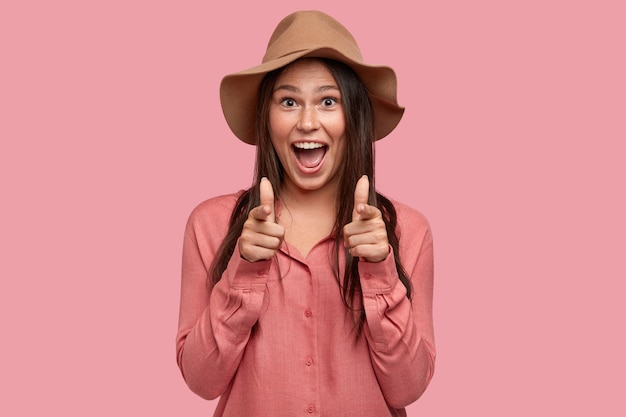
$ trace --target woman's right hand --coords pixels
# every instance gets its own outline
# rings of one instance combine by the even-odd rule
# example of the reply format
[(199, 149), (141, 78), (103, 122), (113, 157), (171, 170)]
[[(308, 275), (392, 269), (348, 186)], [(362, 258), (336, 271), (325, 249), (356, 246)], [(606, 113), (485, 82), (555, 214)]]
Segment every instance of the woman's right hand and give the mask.
[(263, 177), (260, 183), (260, 205), (251, 210), (247, 219), (243, 226), (242, 232), (239, 241), (239, 249), (241, 257), (251, 262), (255, 262), (261, 260), (268, 260), (272, 258), (277, 250), (282, 244), (284, 237), (285, 231), (283, 227), (275, 222), (274, 203), (274, 195), (272, 186), (268, 179)]

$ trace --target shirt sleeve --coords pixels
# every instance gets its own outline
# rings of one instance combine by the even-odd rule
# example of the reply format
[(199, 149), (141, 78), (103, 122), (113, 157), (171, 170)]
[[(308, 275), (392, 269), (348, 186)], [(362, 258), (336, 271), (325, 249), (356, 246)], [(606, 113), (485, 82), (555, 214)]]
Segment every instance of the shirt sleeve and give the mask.
[(210, 230), (206, 223), (201, 224), (193, 214), (185, 230), (183, 246), (181, 292), (179, 326), (176, 341), (177, 362), (184, 379), (191, 390), (203, 398), (214, 399), (221, 395), (228, 387), (238, 367), (253, 327), (260, 315), (265, 295), (267, 277), (272, 261), (248, 262), (240, 257), (237, 246), (221, 279), (213, 288), (208, 281), (208, 270), (223, 235)]
[(393, 251), (384, 261), (377, 263), (359, 262), (359, 269), (366, 320), (364, 332), (369, 344), (370, 354), (379, 385), (389, 405), (395, 408), (405, 407), (419, 398), (427, 387), (434, 373), (435, 354), (432, 312), (433, 284), (433, 241), (430, 229), (424, 218), (420, 233), (412, 232), (400, 237), (401, 260), (412, 284), (412, 296), (410, 300), (406, 297), (406, 288), (399, 279), (395, 264)]

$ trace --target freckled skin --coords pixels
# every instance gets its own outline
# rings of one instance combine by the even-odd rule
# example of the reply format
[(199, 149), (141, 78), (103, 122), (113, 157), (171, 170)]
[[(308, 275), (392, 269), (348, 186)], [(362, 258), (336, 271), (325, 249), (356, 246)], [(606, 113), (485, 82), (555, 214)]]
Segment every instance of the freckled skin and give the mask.
[[(338, 173), (342, 168), (342, 164), (345, 154), (345, 115), (341, 100), (341, 95), (336, 82), (330, 72), (322, 63), (312, 60), (301, 60), (286, 68), (276, 81), (269, 112), (270, 132), (273, 145), (285, 170), (285, 187), (309, 191), (319, 190), (326, 187), (336, 188), (338, 184)], [(310, 141), (322, 143), (326, 146), (326, 154), (319, 170), (311, 173), (302, 170), (297, 161), (292, 146), (297, 141)]]
[[(285, 177), (281, 187), (284, 196), (314, 197), (316, 208), (311, 212), (312, 206), (294, 208), (301, 214), (306, 213), (307, 221), (300, 218), (297, 229), (291, 222), (288, 229), (275, 222), (274, 197), (268, 179), (261, 180), (261, 205), (253, 209), (244, 225), (239, 244), (241, 256), (250, 261), (270, 259), (286, 237), (304, 253), (325, 234), (330, 232), (332, 217), (323, 212), (333, 210), (339, 181), (339, 173), (343, 166), (346, 150), (345, 125), (345, 114), (338, 86), (329, 70), (317, 60), (301, 60), (286, 68), (276, 81), (270, 104), (269, 118), (272, 143), (284, 168)], [(355, 191), (355, 205), (352, 221), (344, 227), (344, 241), (351, 254), (371, 262), (379, 262), (385, 259), (389, 253), (389, 246), (384, 222), (380, 210), (368, 204), (369, 180), (365, 175), (358, 181)], [(326, 150), (322, 162), (314, 167), (307, 167), (298, 162), (294, 148), (294, 143), (311, 142), (323, 144)]]

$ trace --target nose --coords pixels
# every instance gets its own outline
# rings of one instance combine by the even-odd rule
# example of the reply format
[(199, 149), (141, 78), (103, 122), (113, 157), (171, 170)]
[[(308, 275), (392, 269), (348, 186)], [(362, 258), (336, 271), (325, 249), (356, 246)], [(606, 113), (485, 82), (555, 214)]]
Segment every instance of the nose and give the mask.
[(318, 117), (316, 110), (313, 106), (308, 106), (301, 109), (300, 117), (298, 121), (297, 128), (304, 131), (310, 131), (318, 129), (320, 125)]

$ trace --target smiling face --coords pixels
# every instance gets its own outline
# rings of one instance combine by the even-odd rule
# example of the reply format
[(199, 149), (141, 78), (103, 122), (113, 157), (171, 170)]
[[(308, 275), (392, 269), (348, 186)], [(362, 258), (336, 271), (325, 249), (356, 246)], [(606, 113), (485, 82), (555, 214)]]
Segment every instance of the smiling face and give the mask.
[(331, 188), (336, 190), (345, 155), (346, 141), (346, 126), (344, 110), (338, 85), (328, 68), (318, 60), (304, 59), (295, 62), (286, 68), (276, 79), (269, 104), (269, 131), (272, 143), (284, 169), (284, 181), (283, 186), (285, 190), (312, 191)]

